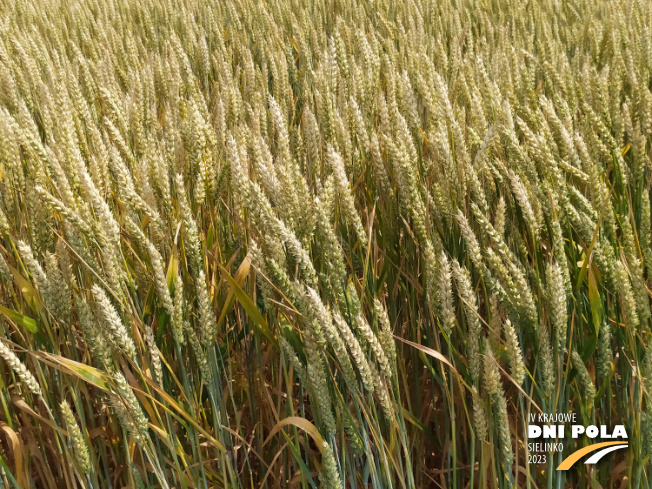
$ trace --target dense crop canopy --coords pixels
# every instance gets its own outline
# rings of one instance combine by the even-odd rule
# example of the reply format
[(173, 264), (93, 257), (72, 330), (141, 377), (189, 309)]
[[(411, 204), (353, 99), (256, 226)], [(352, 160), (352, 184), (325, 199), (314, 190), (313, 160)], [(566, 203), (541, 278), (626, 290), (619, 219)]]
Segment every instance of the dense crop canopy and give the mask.
[[(652, 1), (512, 0), (8, 0), (0, 2), (0, 485), (8, 487), (317, 488), (650, 487), (652, 364), (650, 297), (652, 274), (650, 199), (652, 128)], [(630, 444), (594, 465), (556, 472), (564, 454), (550, 453), (542, 466), (529, 463), (527, 437), (529, 413), (575, 413), (577, 425), (625, 426)], [(580, 437), (563, 441), (567, 454), (588, 442)]]

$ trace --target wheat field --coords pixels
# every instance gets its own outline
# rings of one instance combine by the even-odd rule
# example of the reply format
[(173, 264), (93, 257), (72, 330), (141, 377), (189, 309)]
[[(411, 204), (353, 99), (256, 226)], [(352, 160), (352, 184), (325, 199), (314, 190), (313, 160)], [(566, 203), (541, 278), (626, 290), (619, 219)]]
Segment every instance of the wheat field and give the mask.
[[(0, 488), (327, 488), (649, 488), (652, 445), (651, 231), (650, 202), (652, 123), (652, 1), (456, 0), (0, 0)], [(544, 463), (531, 463), (526, 430), (530, 414), (572, 413), (582, 425), (625, 425), (629, 446), (594, 465), (579, 464), (565, 472), (555, 470), (564, 456), (592, 440), (567, 438), (563, 453), (550, 453)]]

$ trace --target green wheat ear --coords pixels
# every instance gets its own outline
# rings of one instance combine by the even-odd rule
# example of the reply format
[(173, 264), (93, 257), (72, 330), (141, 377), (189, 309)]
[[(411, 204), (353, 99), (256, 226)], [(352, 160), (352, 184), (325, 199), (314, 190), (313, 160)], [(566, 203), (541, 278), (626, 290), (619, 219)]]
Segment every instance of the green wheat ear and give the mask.
[(67, 401), (63, 400), (60, 405), (61, 412), (72, 444), (77, 462), (84, 472), (87, 473), (91, 471), (91, 463), (88, 448), (85, 440), (74, 416), (70, 406)]

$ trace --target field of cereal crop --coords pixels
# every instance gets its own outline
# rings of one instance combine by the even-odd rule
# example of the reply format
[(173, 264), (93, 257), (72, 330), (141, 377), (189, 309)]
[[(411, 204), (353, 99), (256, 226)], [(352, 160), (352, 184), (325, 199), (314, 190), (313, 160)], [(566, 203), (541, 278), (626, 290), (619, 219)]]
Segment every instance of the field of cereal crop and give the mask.
[[(627, 0), (10, 0), (0, 1), (0, 487), (44, 489), (201, 488), (392, 488), (649, 489), (652, 448), (652, 257), (650, 193), (652, 178), (652, 0)], [(573, 416), (575, 425), (625, 429), (627, 446), (590, 465), (581, 460), (566, 471), (556, 469), (572, 452), (607, 438), (571, 437), (570, 423), (560, 439), (528, 439), (529, 425), (543, 416)], [(544, 443), (563, 443), (562, 451), (536, 450)]]

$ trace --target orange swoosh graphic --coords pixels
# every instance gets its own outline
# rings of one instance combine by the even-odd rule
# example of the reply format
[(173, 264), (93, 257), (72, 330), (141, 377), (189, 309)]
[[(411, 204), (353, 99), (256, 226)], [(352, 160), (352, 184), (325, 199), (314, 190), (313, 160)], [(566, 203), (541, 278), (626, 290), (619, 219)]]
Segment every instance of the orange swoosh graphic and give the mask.
[(566, 470), (570, 469), (575, 462), (585, 455), (592, 452), (605, 447), (615, 445), (626, 445), (628, 442), (617, 441), (612, 442), (603, 442), (587, 446), (583, 448), (576, 451), (570, 455), (560, 464), (556, 470)]

